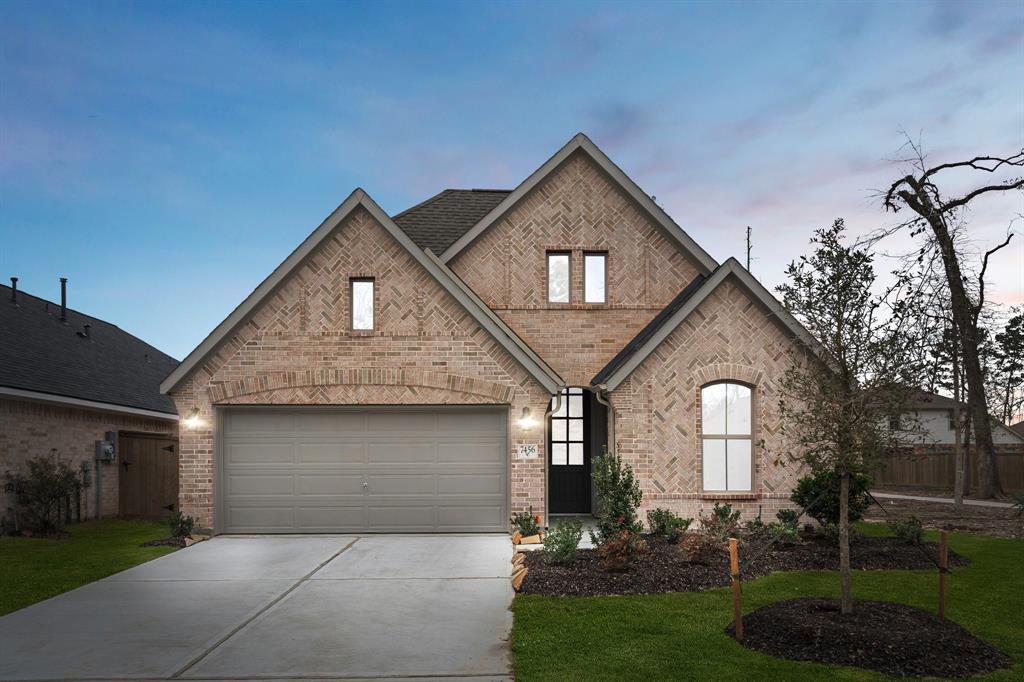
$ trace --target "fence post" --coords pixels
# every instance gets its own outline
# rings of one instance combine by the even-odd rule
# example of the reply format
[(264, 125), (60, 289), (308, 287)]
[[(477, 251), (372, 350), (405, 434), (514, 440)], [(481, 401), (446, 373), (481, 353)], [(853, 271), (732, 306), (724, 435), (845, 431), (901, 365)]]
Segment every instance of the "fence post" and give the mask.
[(940, 534), (939, 561), (939, 586), (938, 617), (945, 619), (946, 586), (946, 582), (948, 565), (948, 531), (942, 530)]
[(735, 538), (729, 538), (729, 544), (730, 566), (732, 582), (735, 634), (737, 641), (742, 642), (744, 637), (742, 615), (741, 589), (738, 560), (737, 541)]

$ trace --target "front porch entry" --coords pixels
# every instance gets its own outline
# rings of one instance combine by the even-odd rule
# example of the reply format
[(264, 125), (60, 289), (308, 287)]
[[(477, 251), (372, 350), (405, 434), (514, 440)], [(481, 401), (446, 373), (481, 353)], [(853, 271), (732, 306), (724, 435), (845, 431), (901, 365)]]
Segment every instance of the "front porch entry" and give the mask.
[(548, 431), (548, 511), (549, 515), (564, 514), (590, 514), (594, 508), (591, 478), (591, 463), (593, 458), (601, 454), (607, 441), (607, 407), (598, 401), (595, 394), (587, 389), (576, 387), (563, 389), (560, 402), (557, 398), (552, 398), (552, 411)]

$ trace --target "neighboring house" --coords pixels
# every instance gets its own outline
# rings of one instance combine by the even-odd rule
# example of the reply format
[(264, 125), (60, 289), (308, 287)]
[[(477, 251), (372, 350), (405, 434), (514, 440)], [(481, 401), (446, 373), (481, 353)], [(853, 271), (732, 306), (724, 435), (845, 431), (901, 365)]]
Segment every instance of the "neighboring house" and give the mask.
[(1024, 440), (1024, 421), (1020, 421), (1010, 426), (1009, 429), (1019, 436)]
[[(921, 391), (919, 396), (914, 402), (914, 415), (911, 421), (915, 430), (914, 439), (924, 445), (955, 445), (955, 431), (954, 410), (956, 403), (953, 399), (942, 395)], [(1015, 446), (1024, 445), (1024, 434), (1019, 434), (1011, 427), (1000, 424), (993, 424), (992, 432), (994, 445), (999, 446)], [(967, 417), (967, 404), (961, 401), (961, 420)]]
[[(81, 495), (82, 518), (119, 513), (146, 515), (145, 503), (167, 504), (166, 499), (155, 500), (138, 474), (147, 472), (146, 457), (158, 457), (148, 450), (167, 447), (177, 434), (177, 417), (173, 401), (158, 391), (160, 380), (176, 367), (177, 361), (114, 325), (15, 289), (18, 281), (12, 277), (12, 287), (0, 286), (0, 473), (19, 470), (30, 457), (54, 455), (85, 473), (91, 487)], [(97, 441), (105, 441), (113, 433), (113, 460), (97, 459)], [(13, 501), (0, 484), (0, 516), (10, 516)], [(176, 480), (167, 484), (176, 493)], [(174, 471), (176, 475), (176, 454), (166, 453), (175, 460)], [(139, 449), (138, 457), (125, 457)]]
[(360, 188), (354, 192), (169, 375), (160, 387), (174, 398), (181, 416), (181, 507), (220, 532), (505, 531), (510, 511), (586, 515), (594, 509), (589, 467), (611, 442), (639, 476), (646, 507), (662, 506), (691, 517), (722, 499), (753, 515), (761, 507), (768, 518), (787, 502), (797, 469), (776, 465), (784, 449), (778, 412), (778, 383), (794, 343), (814, 340), (734, 258), (719, 264), (583, 134), (576, 136), (514, 190), (447, 190), (391, 218)]

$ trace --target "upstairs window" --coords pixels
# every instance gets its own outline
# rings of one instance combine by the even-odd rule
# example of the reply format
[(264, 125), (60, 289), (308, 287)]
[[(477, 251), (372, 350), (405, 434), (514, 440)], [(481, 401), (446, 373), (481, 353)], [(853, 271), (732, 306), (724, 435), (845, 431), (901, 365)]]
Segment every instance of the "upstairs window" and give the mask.
[(547, 256), (548, 276), (548, 301), (554, 303), (570, 303), (570, 254), (565, 252), (549, 252)]
[(374, 327), (374, 280), (366, 278), (351, 279), (351, 329), (358, 331), (372, 331)]
[(752, 413), (751, 388), (737, 383), (714, 383), (701, 389), (702, 446), (703, 452), (703, 487), (705, 491), (751, 491), (753, 470), (752, 449)]
[(607, 253), (602, 252), (584, 253), (584, 303), (605, 303), (606, 297)]

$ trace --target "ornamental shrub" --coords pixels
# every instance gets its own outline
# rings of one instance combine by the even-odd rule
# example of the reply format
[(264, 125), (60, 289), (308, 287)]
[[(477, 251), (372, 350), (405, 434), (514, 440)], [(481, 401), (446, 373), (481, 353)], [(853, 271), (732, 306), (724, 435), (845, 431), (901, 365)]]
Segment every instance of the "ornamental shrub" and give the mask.
[(922, 521), (915, 515), (910, 515), (907, 519), (888, 522), (889, 527), (897, 538), (906, 543), (911, 544), (918, 544), (922, 541), (924, 532)]
[[(822, 525), (837, 525), (839, 521), (841, 475), (832, 470), (820, 470), (800, 478), (791, 495), (791, 500)], [(869, 490), (872, 480), (865, 474), (855, 473), (850, 476), (849, 515), (850, 524), (859, 520), (870, 503)]]
[(184, 515), (180, 512), (173, 512), (167, 521), (170, 528), (171, 537), (176, 538), (184, 538), (191, 535), (196, 524), (196, 520), (193, 516)]
[(578, 546), (583, 535), (582, 524), (579, 520), (578, 521), (561, 522), (543, 538), (544, 552), (545, 558), (551, 563), (565, 565), (573, 563), (576, 559)]
[(528, 512), (520, 512), (513, 514), (510, 520), (511, 524), (521, 532), (523, 536), (530, 536), (539, 533), (540, 527), (536, 517), (534, 514), (531, 506)]
[(637, 512), (642, 500), (642, 492), (630, 465), (623, 462), (617, 454), (605, 447), (603, 454), (592, 461), (592, 477), (599, 504), (598, 532), (591, 531), (590, 536), (595, 545), (600, 546), (609, 539), (618, 537), (621, 531), (638, 534), (643, 530)]
[(693, 520), (692, 518), (681, 518), (669, 510), (661, 508), (655, 508), (647, 512), (648, 527), (651, 534), (664, 537), (670, 540), (674, 540), (678, 538), (687, 531)]
[(70, 499), (80, 492), (83, 484), (79, 473), (55, 454), (48, 456), (40, 456), (25, 460), (26, 473), (13, 473), (9, 471), (4, 474), (4, 489), (13, 495), (19, 514), (19, 525), (40, 533), (49, 533), (63, 528), (65, 517), (61, 512), (62, 504), (70, 510)]
[(647, 551), (647, 544), (639, 532), (623, 528), (605, 539), (598, 549), (601, 559), (601, 567), (608, 571), (626, 571), (634, 559)]

